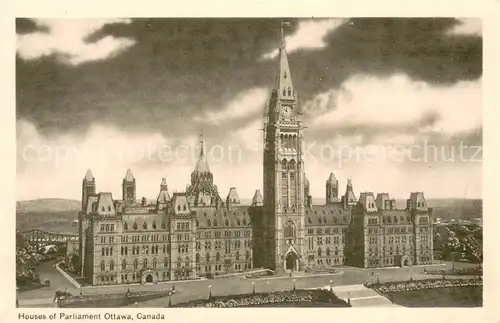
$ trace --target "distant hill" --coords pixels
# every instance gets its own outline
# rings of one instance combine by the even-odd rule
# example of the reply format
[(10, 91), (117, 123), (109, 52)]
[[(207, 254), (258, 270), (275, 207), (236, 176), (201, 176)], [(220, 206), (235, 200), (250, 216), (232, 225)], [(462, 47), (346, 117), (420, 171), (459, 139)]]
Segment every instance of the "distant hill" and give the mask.
[(46, 199), (41, 199), (21, 201), (16, 202), (16, 213), (37, 213), (56, 212), (81, 211), (81, 202), (77, 200), (66, 199), (56, 198), (44, 198)]

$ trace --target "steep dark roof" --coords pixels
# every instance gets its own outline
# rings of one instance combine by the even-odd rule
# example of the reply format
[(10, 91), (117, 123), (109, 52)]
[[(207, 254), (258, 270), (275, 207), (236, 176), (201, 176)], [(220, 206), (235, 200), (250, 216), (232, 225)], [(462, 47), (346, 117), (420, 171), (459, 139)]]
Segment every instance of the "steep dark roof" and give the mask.
[(249, 214), (249, 206), (231, 206), (230, 208), (224, 207), (219, 208), (213, 207), (201, 207), (192, 209), (192, 211), (196, 217), (197, 225), (198, 229), (209, 228), (213, 229), (218, 228), (235, 228), (239, 227), (244, 228), (251, 228), (251, 222)]
[(313, 205), (310, 209), (306, 208), (305, 213), (305, 218), (306, 226), (331, 225), (349, 225), (351, 217), (351, 213), (350, 209), (345, 209), (341, 203), (333, 203), (335, 204), (321, 205)]

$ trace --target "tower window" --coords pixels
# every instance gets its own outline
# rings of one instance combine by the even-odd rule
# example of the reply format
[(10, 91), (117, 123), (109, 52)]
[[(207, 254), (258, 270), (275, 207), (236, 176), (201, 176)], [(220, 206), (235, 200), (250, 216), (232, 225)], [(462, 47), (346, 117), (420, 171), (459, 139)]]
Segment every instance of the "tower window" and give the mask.
[(283, 96), (286, 96), (286, 91), (287, 90), (283, 89)]
[(291, 89), (292, 88), (288, 87), (288, 96), (291, 96)]

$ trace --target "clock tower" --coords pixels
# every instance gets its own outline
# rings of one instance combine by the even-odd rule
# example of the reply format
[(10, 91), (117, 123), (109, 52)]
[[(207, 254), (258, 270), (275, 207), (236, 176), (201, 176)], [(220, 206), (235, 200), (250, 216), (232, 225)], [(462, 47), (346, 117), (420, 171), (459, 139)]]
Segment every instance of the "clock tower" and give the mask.
[(305, 232), (304, 209), (304, 168), (302, 148), (303, 144), (302, 129), (297, 93), (293, 86), (284, 40), (279, 50), (279, 74), (275, 85), (271, 93), (265, 114), (264, 135), (263, 180), (264, 186), (263, 249), (266, 254), (263, 258), (263, 265), (274, 270), (299, 270), (305, 262), (303, 249)]

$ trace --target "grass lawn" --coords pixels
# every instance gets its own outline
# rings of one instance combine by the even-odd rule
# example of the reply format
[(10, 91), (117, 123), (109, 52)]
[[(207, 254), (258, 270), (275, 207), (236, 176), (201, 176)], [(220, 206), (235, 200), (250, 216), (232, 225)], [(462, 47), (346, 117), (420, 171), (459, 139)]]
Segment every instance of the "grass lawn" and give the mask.
[(482, 297), (483, 287), (450, 287), (448, 288), (440, 288), (392, 293), (388, 293), (388, 294), (396, 304), (407, 307), (481, 307), (483, 302)]

